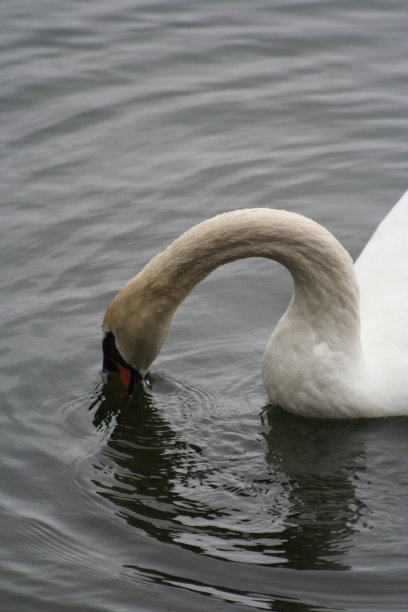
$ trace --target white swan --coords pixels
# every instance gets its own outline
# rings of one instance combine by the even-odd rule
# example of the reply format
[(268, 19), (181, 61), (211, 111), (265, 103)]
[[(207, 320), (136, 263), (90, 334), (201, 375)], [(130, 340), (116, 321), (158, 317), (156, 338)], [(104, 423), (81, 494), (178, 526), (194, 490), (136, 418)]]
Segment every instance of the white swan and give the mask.
[(408, 191), (379, 226), (354, 266), (349, 255), (329, 231), (306, 217), (290, 212), (263, 208), (239, 210), (222, 214), (193, 227), (150, 261), (143, 270), (123, 287), (108, 307), (103, 323), (104, 369), (118, 371), (130, 392), (137, 378), (144, 377), (166, 340), (176, 309), (197, 284), (218, 266), (246, 257), (266, 257), (280, 262), (291, 272), (294, 282), (294, 293), (288, 308), (270, 338), (263, 359), (263, 379), (271, 401), (294, 413), (324, 417), (370, 417), (408, 414), (408, 331), (406, 323), (408, 300)]

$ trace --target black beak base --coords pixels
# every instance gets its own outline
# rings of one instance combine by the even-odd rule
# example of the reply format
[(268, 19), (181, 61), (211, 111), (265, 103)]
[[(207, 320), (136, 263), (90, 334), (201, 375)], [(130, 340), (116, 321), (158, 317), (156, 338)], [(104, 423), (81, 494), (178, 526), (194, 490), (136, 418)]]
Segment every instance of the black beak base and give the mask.
[(102, 345), (103, 353), (103, 371), (118, 373), (122, 381), (126, 387), (129, 394), (133, 393), (136, 386), (141, 380), (141, 377), (138, 371), (128, 364), (122, 357), (117, 349), (114, 334), (110, 331), (105, 334)]

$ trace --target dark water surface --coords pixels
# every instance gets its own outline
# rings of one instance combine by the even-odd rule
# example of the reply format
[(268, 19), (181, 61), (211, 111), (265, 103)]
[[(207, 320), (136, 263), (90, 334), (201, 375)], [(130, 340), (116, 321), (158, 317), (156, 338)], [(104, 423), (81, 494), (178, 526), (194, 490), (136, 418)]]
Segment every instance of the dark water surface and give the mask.
[(71, 1), (1, 0), (0, 7), (1, 359), (0, 609), (9, 611), (268, 610), (279, 612), (407, 610), (408, 591), (408, 419), (322, 422), (295, 417), (268, 406), (259, 371), (265, 343), (291, 297), (289, 274), (269, 261), (243, 261), (218, 270), (183, 303), (166, 347), (152, 369), (151, 385), (129, 402), (117, 380), (102, 381), (99, 327), (106, 305), (123, 283), (180, 232), (206, 217), (239, 207), (276, 206), (304, 213), (329, 227), (356, 257), (381, 217), (408, 187), (408, 10), (404, 0), (342, 1), (214, 0), (209, 2), (104, 0)]

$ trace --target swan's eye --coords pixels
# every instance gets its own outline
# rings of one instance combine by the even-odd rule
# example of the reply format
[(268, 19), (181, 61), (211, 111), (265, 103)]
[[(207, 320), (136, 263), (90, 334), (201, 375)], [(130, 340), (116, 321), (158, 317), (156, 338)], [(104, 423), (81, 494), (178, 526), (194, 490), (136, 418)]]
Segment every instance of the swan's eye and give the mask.
[(120, 354), (116, 346), (115, 338), (113, 332), (107, 332), (103, 340), (102, 346), (103, 350), (103, 371), (108, 372), (114, 372), (119, 374), (122, 381), (127, 389), (129, 394), (133, 392), (135, 385), (141, 380), (141, 376), (133, 367), (126, 363)]

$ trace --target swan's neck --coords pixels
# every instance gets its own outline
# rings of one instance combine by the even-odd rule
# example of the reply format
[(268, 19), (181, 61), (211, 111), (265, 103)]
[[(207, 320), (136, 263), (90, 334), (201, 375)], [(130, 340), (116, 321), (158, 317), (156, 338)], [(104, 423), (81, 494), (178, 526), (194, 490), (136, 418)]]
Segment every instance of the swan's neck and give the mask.
[[(314, 334), (315, 341), (341, 345), (345, 350), (354, 349), (359, 342), (360, 332), (358, 287), (351, 258), (332, 234), (316, 223), (298, 214), (270, 209), (249, 209), (225, 213), (203, 222), (189, 230), (148, 263), (145, 268), (124, 287), (112, 303), (105, 316), (104, 329), (110, 329), (116, 325), (115, 334), (130, 364), (145, 371), (157, 355), (166, 338), (176, 309), (198, 283), (217, 267), (241, 258), (254, 257), (266, 257), (280, 262), (291, 272), (294, 282), (294, 295), (285, 317), (291, 321), (291, 325), (304, 326)], [(119, 323), (116, 311), (120, 311)]]

